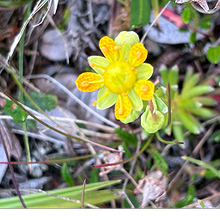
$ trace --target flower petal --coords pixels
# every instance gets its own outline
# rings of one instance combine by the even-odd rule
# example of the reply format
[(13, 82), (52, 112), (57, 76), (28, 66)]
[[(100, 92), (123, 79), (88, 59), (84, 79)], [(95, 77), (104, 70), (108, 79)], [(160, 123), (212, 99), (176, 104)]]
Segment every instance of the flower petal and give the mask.
[(134, 110), (136, 109), (132, 109), (131, 113), (128, 115), (126, 119), (119, 120), (125, 124), (130, 123), (137, 119), (139, 117), (140, 113), (141, 112)]
[(102, 38), (101, 38), (99, 42), (99, 45), (100, 49), (104, 55), (110, 62), (114, 62), (118, 60), (119, 58), (119, 50), (121, 47), (116, 45), (116, 43), (110, 38), (106, 36)]
[(136, 44), (140, 42), (139, 37), (135, 32), (131, 31), (123, 31), (119, 33), (119, 34), (115, 39), (115, 43), (120, 46), (121, 46), (122, 55), (124, 59), (125, 62), (128, 62), (129, 53), (131, 48), (134, 44)]
[(151, 100), (153, 96), (154, 92), (154, 85), (151, 81), (147, 80), (140, 80), (136, 82), (134, 86), (135, 92), (140, 96), (142, 100)]
[(102, 87), (104, 84), (103, 76), (99, 74), (91, 72), (85, 72), (81, 74), (80, 74), (76, 81), (75, 80), (76, 86), (77, 86), (79, 90), (86, 92), (92, 92)]
[(131, 102), (133, 107), (138, 111), (141, 111), (143, 107), (143, 102), (139, 95), (135, 92), (133, 88), (131, 89), (130, 90), (128, 94), (128, 96)]
[(103, 87), (99, 90), (97, 99), (99, 100), (100, 98), (104, 97), (104, 98), (97, 102), (97, 109), (105, 109), (110, 107), (116, 103), (118, 95), (113, 93), (109, 93), (106, 97), (105, 94), (109, 92), (109, 91), (105, 86)]
[(142, 43), (138, 43), (134, 45), (133, 45), (130, 51), (129, 56), (129, 61), (128, 59), (129, 64), (130, 64), (135, 67), (140, 65), (141, 64), (146, 60), (148, 52), (147, 51), (147, 50)]
[(91, 67), (98, 73), (102, 75), (103, 75), (104, 72), (106, 68), (110, 63), (110, 61), (103, 57), (99, 56), (90, 56), (88, 59), (88, 61)]
[(121, 31), (115, 39), (115, 42), (116, 44), (121, 46), (125, 43), (131, 44), (129, 45), (132, 46), (135, 44), (140, 42), (139, 37), (134, 31), (122, 31), (122, 33)]
[(120, 94), (118, 97), (117, 101), (115, 105), (115, 115), (116, 119), (120, 120), (125, 119), (126, 119), (129, 114), (130, 114), (132, 109), (132, 105), (130, 100), (128, 96), (124, 93), (125, 94)]
[(153, 66), (147, 63), (144, 63), (139, 66), (135, 68), (137, 72), (137, 80), (147, 80), (152, 76), (153, 72)]

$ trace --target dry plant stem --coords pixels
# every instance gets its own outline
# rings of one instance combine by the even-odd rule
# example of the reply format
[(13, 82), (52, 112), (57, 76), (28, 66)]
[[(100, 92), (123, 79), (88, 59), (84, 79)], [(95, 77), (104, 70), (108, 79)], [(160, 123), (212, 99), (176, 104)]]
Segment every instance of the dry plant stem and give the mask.
[[(204, 199), (199, 200), (203, 202), (203, 203), (207, 201), (208, 201), (220, 196), (220, 192), (217, 193)], [(181, 208), (187, 209), (185, 208), (189, 209), (192, 208), (197, 205), (199, 204), (198, 200), (197, 202), (191, 204), (183, 207)]]
[[(197, 145), (193, 151), (191, 155), (195, 156), (198, 152), (204, 143), (212, 133), (213, 130), (215, 126), (215, 124), (213, 124), (210, 128), (205, 134), (204, 136)], [(167, 191), (169, 191), (172, 186), (175, 182), (180, 176), (185, 167), (189, 162), (190, 161), (185, 161), (181, 168), (172, 180), (169, 185)]]
[[(91, 153), (91, 154), (95, 155), (97, 154), (95, 150), (91, 144), (87, 143), (86, 145), (90, 151)], [(77, 126), (75, 122), (73, 122), (75, 126), (79, 132), (81, 137), (85, 137), (84, 133), (80, 131), (83, 129), (81, 129)], [(98, 156), (95, 156), (96, 164), (101, 164), (101, 162)], [(113, 208), (116, 208), (116, 205), (114, 200), (112, 200), (111, 203)], [(104, 176), (104, 180), (107, 181), (109, 180), (107, 174), (102, 175)], [(101, 168), (101, 171), (104, 172), (104, 168)]]
[(148, 34), (150, 30), (156, 22), (157, 20), (162, 14), (168, 6), (169, 5), (171, 1), (169, 1), (160, 12), (156, 17), (149, 27), (148, 29), (143, 36), (140, 42), (141, 43), (145, 42), (144, 41), (144, 40)]
[[(40, 120), (31, 113), (28, 111), (19, 103), (11, 96), (4, 90), (0, 87), (0, 89), (4, 94), (8, 96), (8, 98), (12, 100), (15, 103), (23, 110), (28, 114), (34, 118), (36, 120), (47, 127), (59, 133), (64, 135), (65, 136), (78, 140), (90, 143), (105, 149), (118, 152), (119, 151), (108, 147), (94, 142), (88, 139), (87, 139), (80, 137), (79, 136), (74, 134), (70, 131), (64, 127), (59, 124), (55, 121), (49, 116), (47, 115), (41, 110), (45, 115), (47, 117), (58, 126), (63, 129), (63, 130), (67, 132), (67, 133), (61, 131), (55, 128), (54, 127), (47, 124)], [(26, 94), (29, 98), (30, 98), (28, 94)], [(39, 108), (37, 105), (36, 106)]]
[[(81, 156), (77, 157), (64, 159), (52, 160), (39, 161), (31, 162), (9, 162), (13, 165), (22, 164), (47, 164), (62, 163), (70, 161), (78, 160), (82, 160), (82, 159), (84, 160), (91, 157), (96, 156), (94, 155), (84, 155), (86, 156)], [(8, 164), (8, 162), (0, 162), (0, 164)]]
[(128, 172), (122, 167), (120, 170), (122, 172), (126, 175), (127, 178), (131, 180), (131, 182), (136, 186), (134, 187), (138, 187), (138, 184), (136, 182)]
[(116, 128), (120, 126), (116, 124), (101, 116), (96, 112), (94, 111), (90, 108), (84, 103), (79, 99), (70, 91), (64, 86), (61, 84), (56, 80), (47, 75), (43, 74), (38, 74), (38, 75), (26, 77), (29, 79), (32, 78), (45, 78), (47, 79), (56, 85), (67, 94), (74, 100), (84, 108), (96, 117), (106, 123)]
[(132, 160), (140, 155), (143, 151), (147, 149), (147, 148), (150, 144), (154, 136), (154, 134), (150, 134), (149, 137), (148, 141), (147, 142), (141, 150), (137, 153), (131, 157), (125, 160), (114, 163), (108, 164), (102, 164), (98, 166), (94, 165), (92, 166), (98, 168), (112, 166), (126, 163)]
[(7, 65), (9, 60), (13, 54), (15, 49), (21, 38), (28, 24), (35, 14), (49, 1), (47, 0), (42, 0), (44, 1), (39, 0), (36, 4), (34, 8), (33, 9), (33, 10), (27, 19), (23, 24), (21, 29), (17, 36), (15, 37), (14, 41), (11, 46), (10, 50), (6, 59), (6, 63)]
[[(97, 132), (86, 129), (84, 129), (80, 128), (80, 130), (83, 134), (88, 135), (92, 137), (96, 137), (109, 140), (110, 139), (117, 141), (121, 140), (118, 136), (118, 135), (114, 133), (114, 129), (111, 127), (106, 126), (104, 125), (100, 125), (85, 121), (76, 119), (67, 118), (61, 117), (51, 116), (52, 119), (57, 121), (64, 122), (80, 123), (83, 124), (88, 125), (101, 129), (106, 132), (111, 132), (109, 133), (105, 133)], [(54, 139), (43, 134), (41, 135), (30, 132), (27, 132), (28, 136), (34, 136), (39, 139), (41, 139), (40, 137), (45, 140), (46, 139), (51, 140), (53, 143), (54, 141), (60, 144), (64, 142), (56, 139)], [(0, 119), (3, 120), (13, 120), (13, 118), (11, 116), (7, 115), (0, 115)], [(38, 119), (43, 120), (48, 120), (49, 122), (49, 119), (45, 118), (46, 117), (40, 114), (42, 116), (38, 116)], [(15, 133), (24, 134), (21, 130), (17, 129), (13, 129)], [(31, 111), (33, 110), (29, 108), (24, 105), (23, 105), (27, 110)], [(39, 126), (36, 128), (41, 129), (46, 128), (44, 127)], [(72, 128), (71, 126), (67, 126), (65, 123), (62, 125), (67, 127)], [(27, 116), (27, 119), (34, 119), (30, 116)]]
[(18, 196), (23, 207), (23, 208), (27, 208), (23, 200), (20, 192), (18, 186), (14, 173), (12, 165), (10, 161), (10, 157), (8, 153), (8, 152), (3, 136), (1, 129), (0, 131), (0, 135), (2, 143), (5, 153), (8, 163), (9, 168), (12, 178), (13, 184), (16, 190)]
[[(133, 172), (135, 165), (136, 162), (138, 158), (137, 156), (132, 162), (131, 167), (129, 171), (129, 175), (131, 176)], [(141, 146), (141, 141), (139, 135), (138, 136), (138, 141), (137, 148), (135, 153), (136, 155), (139, 151)], [(126, 189), (126, 188), (129, 178), (126, 178), (124, 183), (123, 186), (123, 190), (125, 193)]]

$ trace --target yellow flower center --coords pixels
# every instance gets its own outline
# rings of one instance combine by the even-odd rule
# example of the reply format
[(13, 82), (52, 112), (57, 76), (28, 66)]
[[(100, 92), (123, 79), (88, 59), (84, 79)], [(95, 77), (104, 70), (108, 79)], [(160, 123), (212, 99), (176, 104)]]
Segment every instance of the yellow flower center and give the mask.
[(133, 87), (136, 80), (137, 71), (136, 71), (134, 67), (132, 67), (129, 63), (122, 61), (117, 61), (110, 64), (109, 65), (106, 69), (103, 75), (104, 79), (104, 84), (112, 93), (119, 94), (126, 92), (131, 88)]

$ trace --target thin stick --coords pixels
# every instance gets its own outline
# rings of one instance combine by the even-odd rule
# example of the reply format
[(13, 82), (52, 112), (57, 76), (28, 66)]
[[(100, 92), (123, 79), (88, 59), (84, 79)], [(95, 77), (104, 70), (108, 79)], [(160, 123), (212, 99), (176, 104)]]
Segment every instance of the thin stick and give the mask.
[(169, 5), (171, 1), (169, 1), (160, 12), (156, 17), (149, 27), (148, 29), (143, 36), (140, 42), (141, 43), (143, 43), (144, 40), (148, 34), (150, 30), (156, 22), (157, 20), (162, 14), (168, 6)]
[[(23, 110), (28, 114), (34, 118), (36, 120), (47, 127), (55, 131), (68, 137), (73, 138), (77, 140), (79, 140), (93, 144), (102, 148), (107, 149), (109, 150), (118, 152), (119, 151), (112, 148), (102, 145), (85, 138), (79, 136), (74, 134), (70, 131), (63, 127), (64, 126), (58, 125), (58, 126), (65, 130), (65, 131), (69, 133), (66, 133), (61, 131), (48, 124), (45, 123), (41, 120), (40, 120), (31, 113), (28, 111), (19, 103), (11, 96), (4, 90), (0, 87), (0, 90), (6, 95), (15, 103)], [(59, 124), (57, 122), (51, 119), (55, 124)]]
[[(218, 193), (217, 193), (204, 199), (199, 200), (202, 201), (204, 203), (205, 202), (213, 199), (220, 196), (220, 192)], [(197, 202), (195, 202), (189, 205), (182, 207), (182, 208), (186, 209), (187, 208), (188, 209), (193, 207), (197, 205), (198, 204), (199, 204), (198, 200)]]
[(114, 163), (108, 164), (95, 165), (91, 166), (94, 167), (98, 168), (112, 166), (120, 164), (123, 164), (128, 162), (139, 156), (143, 151), (147, 149), (147, 146), (148, 148), (154, 136), (154, 134), (150, 134), (149, 138), (147, 142), (141, 150), (137, 153), (131, 157), (125, 160)]

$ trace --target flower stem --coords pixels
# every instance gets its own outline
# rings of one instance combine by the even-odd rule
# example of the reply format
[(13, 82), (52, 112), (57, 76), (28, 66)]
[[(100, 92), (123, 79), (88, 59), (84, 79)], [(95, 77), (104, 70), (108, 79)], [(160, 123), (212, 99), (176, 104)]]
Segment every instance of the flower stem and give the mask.
[(185, 144), (183, 142), (169, 141), (167, 141), (161, 138), (158, 132), (156, 132), (156, 136), (159, 141), (166, 144)]

